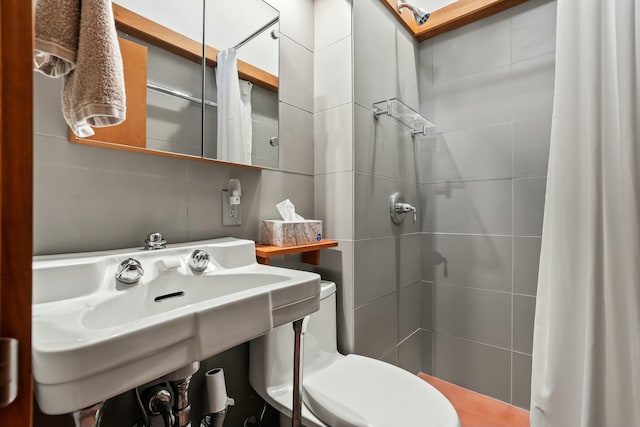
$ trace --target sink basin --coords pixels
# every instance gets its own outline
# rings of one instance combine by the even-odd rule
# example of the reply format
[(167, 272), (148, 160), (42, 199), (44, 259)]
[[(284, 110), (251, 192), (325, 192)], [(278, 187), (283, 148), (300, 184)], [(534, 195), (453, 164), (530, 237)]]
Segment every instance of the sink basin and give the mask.
[[(165, 249), (153, 251), (134, 249), (77, 254), (34, 257), (33, 268), (33, 366), (36, 396), (41, 410), (49, 414), (67, 413), (92, 405), (259, 336), (278, 326), (298, 319), (317, 310), (319, 306), (320, 279), (317, 274), (256, 264), (254, 241), (225, 238), (169, 246)], [(115, 275), (118, 264), (130, 256), (140, 261), (145, 271), (143, 278), (135, 285), (116, 283)], [(194, 274), (188, 266), (189, 255), (196, 249), (206, 250), (212, 259), (204, 273)]]
[(145, 286), (136, 287), (128, 292), (115, 295), (98, 303), (84, 312), (81, 318), (81, 326), (91, 329), (99, 329), (115, 327), (137, 322), (147, 318), (151, 319), (155, 316), (161, 316), (167, 312), (214, 298), (252, 289), (257, 287), (287, 281), (289, 277), (276, 274), (225, 274), (190, 276), (175, 273), (163, 275)]

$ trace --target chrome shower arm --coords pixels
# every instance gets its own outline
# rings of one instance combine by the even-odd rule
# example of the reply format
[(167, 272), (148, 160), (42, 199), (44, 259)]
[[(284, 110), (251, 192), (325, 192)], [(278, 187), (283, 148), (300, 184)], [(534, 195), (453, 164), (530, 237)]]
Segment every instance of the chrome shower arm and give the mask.
[(400, 15), (402, 15), (402, 9), (407, 8), (413, 13), (415, 21), (419, 26), (424, 24), (429, 18), (430, 14), (423, 9), (408, 3), (404, 0), (397, 0), (397, 10)]

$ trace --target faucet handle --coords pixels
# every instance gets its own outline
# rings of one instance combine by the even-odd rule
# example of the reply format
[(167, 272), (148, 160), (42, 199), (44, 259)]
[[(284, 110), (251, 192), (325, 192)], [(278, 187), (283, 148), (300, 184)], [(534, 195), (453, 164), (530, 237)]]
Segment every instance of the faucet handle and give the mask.
[(190, 257), (189, 261), (189, 265), (192, 270), (197, 273), (202, 273), (207, 267), (209, 263), (210, 257), (208, 253), (204, 250), (197, 249), (193, 251)]
[(395, 191), (390, 197), (390, 215), (392, 220), (394, 224), (401, 224), (404, 220), (404, 215), (409, 212), (413, 212), (413, 222), (417, 224), (417, 209), (409, 203), (406, 203), (404, 198), (401, 193)]
[(403, 205), (402, 212), (406, 213), (408, 212), (412, 212), (413, 214), (413, 223), (416, 223), (417, 221), (417, 209), (413, 206), (407, 203), (405, 203), (401, 205)]
[(151, 232), (146, 236), (145, 241), (145, 245), (144, 250), (151, 250), (162, 249), (166, 248), (166, 241), (163, 237), (161, 233), (157, 232)]
[(121, 283), (131, 285), (137, 283), (144, 274), (144, 270), (140, 262), (133, 258), (129, 258), (120, 263), (118, 267), (116, 275), (116, 280)]
[(401, 213), (406, 213), (411, 211), (415, 211), (415, 208), (411, 205), (407, 203), (401, 202), (399, 202), (395, 204), (395, 208), (396, 212)]
[(413, 206), (407, 203), (406, 203), (400, 202), (402, 203), (396, 203), (396, 212), (402, 214), (410, 212), (414, 213), (413, 214), (413, 222), (416, 223), (417, 221), (417, 209)]

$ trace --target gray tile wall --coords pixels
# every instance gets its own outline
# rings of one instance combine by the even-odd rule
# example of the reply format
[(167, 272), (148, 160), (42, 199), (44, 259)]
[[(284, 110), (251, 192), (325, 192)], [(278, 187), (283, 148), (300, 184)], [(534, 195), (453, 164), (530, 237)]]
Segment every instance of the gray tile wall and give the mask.
[(428, 285), (422, 280), (420, 262), (422, 219), (426, 216), (421, 212), (417, 223), (413, 224), (410, 217), (400, 226), (393, 225), (389, 216), (389, 195), (400, 190), (408, 202), (416, 206), (420, 204), (419, 156), (408, 130), (389, 119), (374, 120), (372, 103), (397, 96), (417, 110), (419, 106), (417, 63), (417, 44), (378, 0), (324, 0), (315, 2), (315, 115), (314, 119), (315, 145), (315, 215), (324, 220), (326, 237), (340, 239), (340, 248), (323, 252), (322, 265), (317, 271), (338, 284), (339, 347), (341, 351), (358, 353), (388, 361), (413, 372), (420, 372), (424, 335), (422, 331), (422, 305)]
[(337, 286), (337, 306), (338, 348), (343, 353), (353, 353), (355, 324), (354, 319), (354, 267), (355, 261), (354, 238), (354, 187), (353, 166), (354, 162), (353, 99), (353, 45), (352, 0), (323, 0), (314, 2), (314, 162), (315, 182), (314, 186), (315, 216), (323, 221), (324, 236), (340, 241), (338, 248), (322, 251), (321, 266), (315, 269), (325, 279), (334, 281)]
[(419, 47), (420, 111), (436, 123), (439, 134), (418, 140), (421, 161), (420, 182), (422, 208), (426, 216), (422, 225), (422, 279), (430, 288), (423, 307), (422, 328), (428, 344), (423, 343), (422, 368), (446, 380), (525, 408), (529, 407), (533, 321), (546, 180), (554, 83), (556, 1), (552, 0), (530, 0), (524, 4), (424, 42)]
[(409, 130), (389, 117), (381, 117), (378, 121), (373, 118), (373, 103), (392, 98), (398, 98), (415, 110), (419, 108), (417, 65), (417, 43), (389, 12), (382, 2), (374, 0), (353, 0), (354, 132), (354, 260), (355, 352), (389, 361), (414, 373), (421, 370), (422, 336), (421, 332), (423, 288), (420, 265), (421, 222), (413, 223), (411, 215), (407, 215), (403, 224), (395, 226), (389, 217), (389, 196), (395, 192), (402, 192), (408, 204), (419, 206), (420, 198), (417, 153)]
[[(103, 250), (141, 246), (147, 231), (161, 231), (171, 243), (229, 236), (259, 240), (259, 220), (279, 217), (274, 204), (289, 197), (303, 216), (314, 217), (313, 87), (313, 0), (272, 0), (282, 12), (280, 25), (281, 39), (280, 145), (280, 170), (255, 171), (245, 168), (90, 147), (67, 142), (67, 129), (60, 110), (61, 81), (35, 75), (34, 115), (34, 255)], [(241, 425), (244, 418), (261, 410), (260, 398), (248, 386), (248, 345), (244, 345), (204, 362), (209, 367), (213, 362), (227, 371), (228, 388), (237, 401), (229, 421), (233, 425)], [(221, 227), (220, 196), (230, 178), (239, 178), (242, 186), (243, 224), (238, 227)], [(105, 427), (132, 425), (124, 410), (122, 416), (107, 408)], [(206, 395), (201, 377), (197, 377), (192, 388), (194, 399), (201, 403), (198, 397)], [(295, 267), (303, 267), (294, 259), (283, 259), (281, 263)], [(53, 417), (45, 417), (42, 425), (56, 425)], [(124, 405), (132, 404), (127, 393)], [(189, 83), (177, 81), (177, 88)]]
[[(354, 348), (354, 329), (363, 327), (361, 322), (356, 327), (354, 315), (355, 294), (354, 277), (355, 265), (360, 264), (362, 259), (355, 259), (354, 224), (354, 175), (353, 70), (352, 61), (353, 53), (352, 0), (323, 0), (314, 2), (314, 36), (315, 50), (314, 61), (314, 165), (315, 179), (314, 190), (316, 218), (324, 220), (323, 229), (325, 237), (340, 241), (337, 248), (323, 251), (320, 267), (315, 269), (325, 279), (334, 281), (337, 286), (337, 306), (338, 348), (342, 353), (352, 353)], [(359, 300), (367, 295), (358, 295)]]

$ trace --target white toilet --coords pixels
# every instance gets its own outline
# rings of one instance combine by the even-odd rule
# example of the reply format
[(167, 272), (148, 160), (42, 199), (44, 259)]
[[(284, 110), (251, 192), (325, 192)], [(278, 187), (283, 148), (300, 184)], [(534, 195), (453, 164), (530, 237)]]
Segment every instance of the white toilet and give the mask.
[[(460, 427), (459, 419), (455, 410), (449, 401), (432, 386), (415, 375), (393, 365), (373, 359), (356, 355), (343, 355), (337, 352), (335, 283), (322, 281), (320, 310), (312, 315), (304, 336), (303, 389), (303, 424), (308, 427)], [(261, 397), (280, 412), (280, 423), (282, 427), (291, 425), (292, 390), (293, 352), (293, 330), (291, 325), (283, 325), (264, 336), (252, 341), (250, 349), (250, 382)]]

